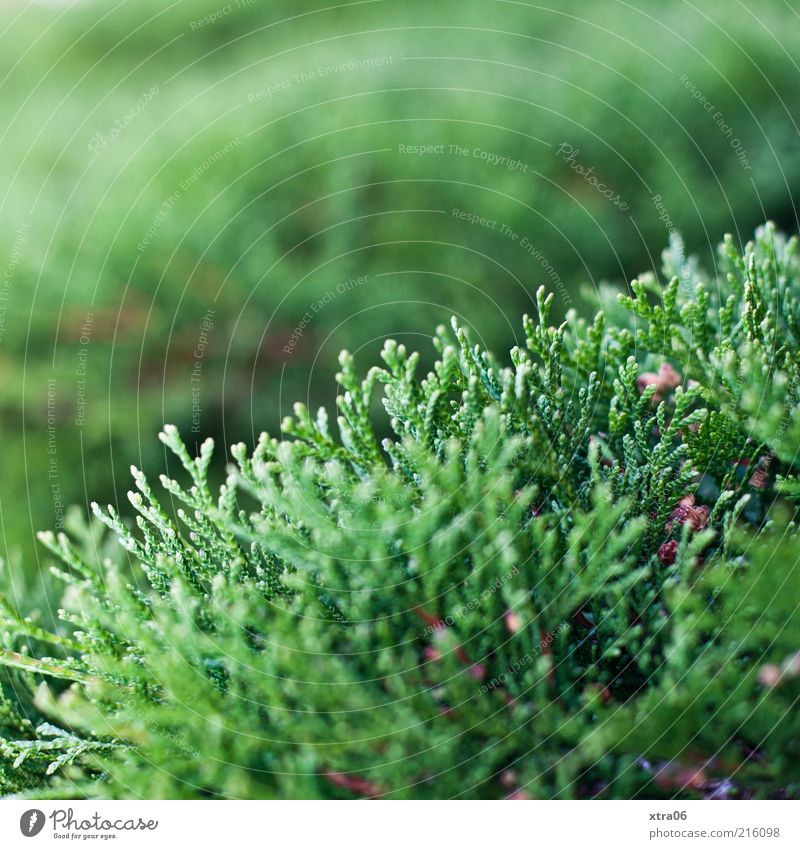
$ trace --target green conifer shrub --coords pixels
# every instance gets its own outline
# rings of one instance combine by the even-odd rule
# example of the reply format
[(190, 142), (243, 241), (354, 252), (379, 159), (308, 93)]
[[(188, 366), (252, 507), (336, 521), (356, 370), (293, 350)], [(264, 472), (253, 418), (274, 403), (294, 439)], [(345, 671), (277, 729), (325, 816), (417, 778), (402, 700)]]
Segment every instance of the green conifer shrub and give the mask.
[(380, 366), (359, 380), (352, 356), (342, 353), (336, 425), (298, 404), (280, 439), (263, 435), (252, 453), (234, 444), (229, 477), (217, 494), (208, 487), (211, 441), (193, 459), (173, 426), (160, 436), (183, 470), (161, 480), (164, 497), (134, 468), (134, 527), (112, 506), (94, 509), (102, 523), (41, 539), (63, 564), (53, 570), (66, 584), (61, 631), (50, 635), (4, 600), (1, 619), (0, 788), (6, 794), (144, 798), (381, 797), (795, 797), (799, 796), (800, 573), (797, 530), (800, 358), (800, 266), (797, 244), (767, 225), (741, 253), (726, 238), (715, 278), (665, 261), (666, 284), (644, 278), (587, 324), (572, 315), (558, 328), (547, 321), (553, 295), (537, 294), (538, 315), (524, 319), (524, 340), (504, 366), (471, 342), (462, 327), (436, 331), (437, 361), (429, 375), (417, 375), (417, 355), (387, 341)]

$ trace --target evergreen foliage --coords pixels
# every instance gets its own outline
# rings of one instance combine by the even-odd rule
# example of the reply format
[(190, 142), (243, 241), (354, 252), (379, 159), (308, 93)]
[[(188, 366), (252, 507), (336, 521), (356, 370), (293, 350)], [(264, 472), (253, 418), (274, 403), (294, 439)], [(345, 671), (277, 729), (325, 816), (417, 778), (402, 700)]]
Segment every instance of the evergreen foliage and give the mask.
[[(298, 404), (280, 439), (263, 435), (253, 452), (234, 444), (229, 478), (216, 494), (207, 483), (212, 441), (193, 459), (173, 426), (160, 437), (182, 466), (181, 480), (162, 476), (163, 498), (134, 467), (134, 527), (112, 506), (94, 509), (100, 523), (41, 540), (63, 564), (53, 571), (66, 583), (62, 633), (48, 634), (4, 601), (1, 618), (0, 789), (5, 793), (102, 797), (465, 797), (798, 796), (800, 661), (797, 446), (800, 442), (800, 266), (797, 239), (786, 240), (768, 224), (741, 253), (728, 238), (720, 248), (718, 276), (709, 277), (665, 254), (666, 285), (645, 277), (588, 324), (573, 316), (556, 328), (547, 320), (554, 296), (537, 295), (538, 315), (524, 318), (525, 341), (502, 366), (457, 326), (436, 331), (437, 363), (429, 375), (417, 375), (418, 356), (390, 340), (382, 351), (383, 364), (359, 379), (352, 356), (342, 352), (336, 425)], [(389, 425), (375, 410), (380, 395)], [(117, 537), (122, 557), (107, 544)]]

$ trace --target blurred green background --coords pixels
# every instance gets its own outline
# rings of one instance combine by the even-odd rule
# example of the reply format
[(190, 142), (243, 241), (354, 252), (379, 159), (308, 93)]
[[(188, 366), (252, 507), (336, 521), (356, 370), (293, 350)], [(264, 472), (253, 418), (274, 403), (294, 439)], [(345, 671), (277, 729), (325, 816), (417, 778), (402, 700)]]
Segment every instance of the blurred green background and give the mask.
[(342, 4), (277, 0), (79, 0), (0, 5), (0, 103), (2, 107), (0, 238), (0, 409), (4, 447), (0, 492), (0, 555), (25, 567), (35, 594), (40, 560), (32, 534), (61, 524), (65, 505), (124, 498), (130, 462), (158, 472), (166, 462), (155, 431), (171, 420), (191, 443), (211, 434), (225, 445), (275, 427), (297, 399), (332, 405), (337, 351), (346, 346), (371, 364), (388, 334), (428, 351), (431, 330), (454, 313), (499, 354), (512, 346), (534, 290), (543, 283), (556, 292), (557, 309), (591, 310), (591, 290), (607, 279), (622, 286), (641, 270), (658, 268), (672, 229), (683, 233), (686, 252), (713, 267), (715, 244), (726, 230), (742, 242), (765, 217), (795, 231), (800, 99), (800, 18), (795, 5), (781, 0), (726, 2), (560, 2), (552, 6), (506, 0), (372, 0)]

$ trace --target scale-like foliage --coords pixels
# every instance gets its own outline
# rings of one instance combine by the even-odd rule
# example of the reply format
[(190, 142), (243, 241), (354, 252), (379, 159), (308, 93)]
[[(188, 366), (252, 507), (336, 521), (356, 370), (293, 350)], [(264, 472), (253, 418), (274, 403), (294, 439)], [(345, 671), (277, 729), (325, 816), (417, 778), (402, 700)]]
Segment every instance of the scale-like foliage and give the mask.
[[(538, 294), (538, 316), (524, 319), (525, 342), (502, 367), (459, 327), (436, 332), (437, 364), (420, 378), (417, 355), (391, 341), (362, 382), (348, 353), (342, 353), (336, 428), (299, 404), (279, 440), (263, 435), (252, 454), (235, 444), (228, 480), (216, 495), (209, 486), (210, 440), (193, 460), (173, 427), (160, 434), (190, 482), (161, 477), (168, 498), (161, 502), (142, 473), (133, 468), (135, 527), (110, 506), (94, 510), (128, 554), (107, 557), (96, 528), (75, 539), (44, 534), (41, 539), (65, 565), (55, 571), (66, 583), (63, 633), (51, 635), (3, 604), (1, 661), (7, 669), (0, 706), (0, 787), (4, 792), (127, 797), (516, 797), (797, 795), (800, 571), (793, 503), (798, 494), (800, 275), (796, 246), (767, 226), (740, 255), (728, 239), (720, 250), (720, 274), (711, 280), (690, 269), (691, 284), (644, 279), (588, 325), (572, 315), (558, 328), (547, 321), (552, 297)], [(375, 420), (373, 401), (380, 390), (389, 422)]]

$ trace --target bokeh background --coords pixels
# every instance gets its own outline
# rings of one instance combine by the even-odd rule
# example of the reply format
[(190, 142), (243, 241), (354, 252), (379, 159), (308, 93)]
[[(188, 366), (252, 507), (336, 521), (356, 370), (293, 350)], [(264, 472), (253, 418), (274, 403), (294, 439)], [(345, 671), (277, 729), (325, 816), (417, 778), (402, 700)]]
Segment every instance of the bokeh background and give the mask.
[(296, 399), (332, 406), (337, 350), (347, 346), (369, 365), (389, 335), (427, 351), (432, 328), (455, 314), (500, 355), (509, 349), (540, 283), (555, 291), (557, 312), (591, 312), (594, 294), (605, 282), (623, 288), (638, 272), (661, 269), (663, 249), (671, 242), (673, 267), (695, 261), (713, 269), (717, 240), (728, 230), (741, 243), (767, 217), (789, 231), (797, 230), (794, 194), (800, 178), (800, 11), (790, 0), (661, 1), (371, 0), (350, 3), (277, 0), (88, 0), (28, 3), (3, 1), (0, 5), (0, 416), (3, 449), (0, 476), (0, 555), (13, 566), (30, 600), (42, 593), (35, 530), (62, 526), (68, 505), (123, 500), (131, 462), (157, 473), (166, 463), (156, 432), (165, 420), (176, 424), (191, 444), (211, 434), (223, 445), (275, 429)]

